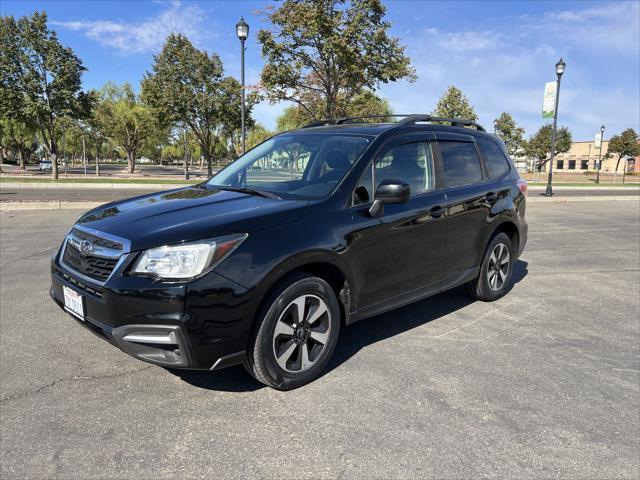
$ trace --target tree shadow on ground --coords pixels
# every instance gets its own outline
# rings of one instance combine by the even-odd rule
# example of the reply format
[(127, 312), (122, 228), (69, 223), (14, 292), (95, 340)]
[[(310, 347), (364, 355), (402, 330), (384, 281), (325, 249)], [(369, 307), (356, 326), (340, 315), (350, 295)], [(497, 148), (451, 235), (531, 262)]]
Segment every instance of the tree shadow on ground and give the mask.
[[(342, 329), (336, 349), (323, 375), (340, 366), (362, 349), (367, 346), (408, 331), (455, 312), (475, 302), (472, 298), (467, 295), (463, 286), (448, 291), (389, 312), (366, 319)], [(246, 372), (242, 366), (235, 366), (215, 372), (169, 369), (167, 370), (191, 385), (204, 389), (233, 392), (242, 392), (253, 391), (265, 387)], [(514, 265), (513, 284), (517, 284), (528, 275), (528, 263), (519, 259)]]

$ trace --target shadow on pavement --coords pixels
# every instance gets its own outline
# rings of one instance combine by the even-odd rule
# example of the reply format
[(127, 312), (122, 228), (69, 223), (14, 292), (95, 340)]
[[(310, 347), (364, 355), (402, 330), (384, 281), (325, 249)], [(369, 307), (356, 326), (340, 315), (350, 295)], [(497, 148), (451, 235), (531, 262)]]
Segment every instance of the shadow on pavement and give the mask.
[[(476, 301), (467, 295), (463, 287), (458, 287), (449, 291), (383, 314), (361, 321), (342, 329), (336, 350), (323, 375), (340, 366), (364, 347), (408, 331), (459, 310)], [(265, 387), (248, 374), (242, 366), (235, 366), (215, 372), (171, 369), (167, 370), (193, 386), (205, 389), (233, 392), (242, 392), (253, 391)], [(523, 280), (528, 274), (528, 263), (519, 259), (514, 265), (513, 280), (514, 285)]]

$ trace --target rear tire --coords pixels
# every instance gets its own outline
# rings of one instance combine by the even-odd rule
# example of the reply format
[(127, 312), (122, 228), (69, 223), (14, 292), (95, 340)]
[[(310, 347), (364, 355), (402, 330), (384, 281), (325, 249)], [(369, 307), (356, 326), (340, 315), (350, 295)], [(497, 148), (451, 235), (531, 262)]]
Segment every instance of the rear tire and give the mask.
[(297, 273), (284, 279), (268, 297), (259, 316), (248, 350), (248, 371), (259, 381), (270, 387), (280, 390), (294, 389), (312, 381), (319, 377), (334, 352), (339, 334), (341, 321), (341, 310), (336, 295), (328, 283), (321, 278), (302, 273)]
[(478, 277), (465, 285), (468, 294), (475, 299), (487, 302), (494, 301), (504, 296), (512, 288), (512, 281), (514, 254), (512, 242), (507, 234), (500, 232), (491, 239), (486, 249)]

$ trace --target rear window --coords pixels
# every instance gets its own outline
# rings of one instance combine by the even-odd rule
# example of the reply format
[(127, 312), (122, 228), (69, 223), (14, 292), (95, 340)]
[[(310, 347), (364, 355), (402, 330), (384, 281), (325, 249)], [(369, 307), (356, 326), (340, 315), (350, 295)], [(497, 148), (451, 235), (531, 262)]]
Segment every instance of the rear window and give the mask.
[(478, 138), (477, 143), (484, 158), (489, 175), (489, 177), (493, 179), (500, 178), (507, 174), (511, 168), (508, 160), (496, 142), (483, 138)]
[(439, 146), (442, 160), (443, 172), (443, 178), (445, 187), (450, 187), (466, 185), (482, 181), (482, 172), (479, 158), (476, 151), (473, 143), (449, 141), (440, 141)]

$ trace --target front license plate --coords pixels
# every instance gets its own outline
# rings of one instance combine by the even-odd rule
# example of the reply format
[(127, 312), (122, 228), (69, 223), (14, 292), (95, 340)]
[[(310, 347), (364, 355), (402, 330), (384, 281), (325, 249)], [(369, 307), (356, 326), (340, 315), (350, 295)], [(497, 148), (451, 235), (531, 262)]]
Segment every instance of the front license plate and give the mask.
[(64, 300), (64, 306), (66, 310), (75, 316), (84, 321), (84, 309), (83, 296), (79, 293), (72, 289), (66, 286), (63, 286)]

